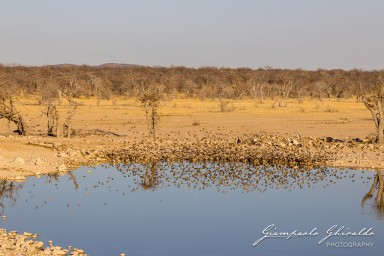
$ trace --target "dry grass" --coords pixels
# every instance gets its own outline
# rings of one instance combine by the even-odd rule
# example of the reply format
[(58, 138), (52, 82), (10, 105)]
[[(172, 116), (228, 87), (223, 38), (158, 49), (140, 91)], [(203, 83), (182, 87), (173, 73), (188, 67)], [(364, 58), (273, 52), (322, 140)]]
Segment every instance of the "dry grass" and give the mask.
[[(189, 98), (176, 98), (172, 100), (160, 102), (159, 111), (161, 122), (158, 130), (160, 136), (171, 136), (176, 133), (185, 134), (192, 132), (197, 132), (195, 125), (191, 125), (197, 120), (205, 125), (198, 128), (214, 132), (227, 132), (241, 133), (263, 131), (278, 133), (282, 135), (298, 132), (306, 136), (364, 137), (369, 133), (374, 131), (374, 126), (369, 112), (362, 103), (358, 103), (353, 99), (337, 100), (325, 100), (321, 101), (308, 99), (301, 101), (296, 99), (286, 100), (285, 107), (270, 108), (276, 101), (266, 99), (264, 103), (255, 105), (255, 101), (250, 99), (230, 101), (236, 107), (230, 112), (222, 112), (218, 106), (220, 106), (220, 100)], [(112, 101), (108, 100), (101, 100), (99, 106), (97, 99), (78, 99), (77, 101), (82, 103), (73, 119), (73, 128), (85, 130), (98, 129), (107, 130), (135, 137), (146, 136), (145, 113), (138, 100), (131, 98), (127, 99), (117, 98)], [(23, 98), (18, 100), (18, 108), (32, 127), (34, 133), (44, 133), (46, 129), (46, 119), (42, 114), (44, 107), (37, 105), (37, 99), (31, 98)], [(9, 124), (4, 120), (0, 120), (0, 133), (9, 133), (14, 129), (13, 124)], [(72, 107), (68, 105), (63, 105), (58, 109), (63, 119), (67, 112), (71, 111)], [(351, 120), (351, 124), (339, 125), (334, 125), (332, 121), (341, 119), (339, 118), (347, 118)]]

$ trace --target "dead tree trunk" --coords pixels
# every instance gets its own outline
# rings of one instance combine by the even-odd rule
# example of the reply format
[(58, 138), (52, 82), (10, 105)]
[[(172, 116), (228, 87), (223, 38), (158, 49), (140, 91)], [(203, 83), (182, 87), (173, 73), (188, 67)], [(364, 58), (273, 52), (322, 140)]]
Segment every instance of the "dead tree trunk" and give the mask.
[(156, 140), (156, 129), (158, 121), (157, 106), (157, 102), (156, 104), (152, 104), (151, 109), (152, 107), (151, 112), (151, 126), (154, 140), (155, 138)]
[(376, 134), (376, 142), (381, 144), (384, 143), (384, 115), (383, 111), (384, 99), (383, 97), (373, 96), (369, 96), (371, 97), (364, 97), (363, 101), (365, 105), (369, 110), (370, 111), (375, 124), (377, 136)]
[(376, 118), (377, 118), (378, 125), (377, 130), (377, 140), (380, 144), (384, 143), (384, 121), (383, 104), (383, 99), (381, 98), (380, 97), (377, 101), (378, 109), (378, 113)]
[(17, 112), (15, 108), (13, 99), (5, 100), (7, 99), (1, 99), (0, 104), (0, 119), (3, 118), (7, 119), (9, 122), (13, 122), (17, 126), (17, 130), (14, 132), (16, 132), (21, 135), (27, 135), (28, 131), (28, 127), (25, 121), (22, 117), (19, 112)]
[(160, 99), (160, 97), (154, 94), (146, 94), (142, 97), (141, 101), (145, 109), (147, 126), (148, 126), (149, 137), (151, 137), (156, 140), (156, 130), (159, 122), (158, 107)]
[(75, 105), (73, 109), (69, 112), (65, 121), (63, 125), (63, 132), (65, 137), (70, 138), (71, 136), (71, 131), (72, 131), (71, 127), (73, 116), (75, 115), (77, 108), (78, 105)]
[(59, 115), (55, 104), (49, 103), (47, 110), (48, 126), (48, 133), (47, 131), (48, 136), (55, 136), (59, 137), (59, 123), (58, 125), (59, 119)]
[(62, 105), (62, 93), (59, 89), (58, 91), (58, 102), (59, 106)]
[(384, 188), (384, 183), (381, 170), (379, 171), (377, 171), (378, 181), (379, 185), (378, 186), (378, 190), (376, 198), (376, 204), (378, 208), (381, 208), (383, 204), (382, 197), (383, 192)]

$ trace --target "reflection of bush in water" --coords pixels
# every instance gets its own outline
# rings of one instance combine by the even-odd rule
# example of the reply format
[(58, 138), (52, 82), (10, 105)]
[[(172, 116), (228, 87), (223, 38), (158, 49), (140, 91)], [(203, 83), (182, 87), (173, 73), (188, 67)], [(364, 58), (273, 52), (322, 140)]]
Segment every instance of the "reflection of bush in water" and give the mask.
[(154, 163), (146, 165), (137, 164), (121, 165), (117, 165), (118, 170), (126, 177), (132, 177), (136, 185), (141, 185), (132, 190), (137, 190), (140, 186), (145, 189), (154, 189), (159, 186), (164, 187), (169, 187), (173, 186), (197, 189), (203, 189), (211, 187), (215, 187), (220, 191), (240, 189), (247, 192), (254, 191), (258, 191), (263, 192), (268, 189), (282, 189), (291, 190), (295, 188), (310, 188), (318, 182), (323, 181), (327, 182), (324, 187), (331, 183), (335, 183), (337, 179), (340, 179), (343, 172), (337, 170), (326, 168), (309, 169), (299, 168), (290, 168), (282, 166), (267, 167), (238, 163), (214, 164), (168, 163)]
[(22, 186), (22, 183), (17, 183), (12, 181), (2, 180), (0, 182), (0, 212), (1, 216), (4, 212), (5, 208), (4, 202), (5, 200), (9, 200), (11, 203), (13, 207), (16, 202), (16, 200), (18, 196), (18, 191), (21, 190)]

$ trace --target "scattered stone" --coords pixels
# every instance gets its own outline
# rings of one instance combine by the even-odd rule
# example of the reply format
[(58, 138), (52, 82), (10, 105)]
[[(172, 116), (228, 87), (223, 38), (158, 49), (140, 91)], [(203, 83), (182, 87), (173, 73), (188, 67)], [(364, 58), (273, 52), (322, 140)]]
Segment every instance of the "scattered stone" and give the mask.
[(66, 172), (67, 170), (67, 166), (64, 164), (60, 164), (57, 168), (58, 171), (61, 172)]
[(23, 235), (18, 235), (16, 231), (12, 231), (7, 234), (7, 231), (4, 229), (0, 229), (0, 255), (32, 255), (36, 256), (49, 255), (55, 255), (60, 256), (69, 255), (70, 251), (72, 255), (87, 255), (81, 250), (83, 253), (76, 252), (73, 254), (70, 249), (64, 249), (58, 246), (53, 246), (52, 240), (49, 247), (44, 248), (44, 243), (40, 241), (36, 241), (28, 232), (24, 232)]
[(40, 165), (44, 163), (44, 162), (40, 157), (36, 159), (35, 158), (34, 163), (36, 165)]
[(293, 139), (292, 139), (291, 143), (296, 146), (300, 144), (297, 140)]
[(62, 143), (58, 142), (57, 142), (53, 143), (54, 148), (55, 147), (59, 147), (62, 146)]
[(63, 152), (59, 152), (57, 156), (60, 157), (64, 158), (68, 158), (69, 156), (67, 153)]
[(25, 162), (25, 160), (24, 159), (20, 157), (16, 157), (14, 160), (14, 162), (20, 164), (24, 164)]
[(26, 180), (26, 177), (24, 176), (18, 175), (20, 176), (15, 176), (13, 179), (13, 180), (18, 181), (22, 181)]
[(71, 150), (69, 151), (67, 150), (69, 156), (72, 157), (76, 157), (79, 153), (79, 152), (75, 150)]
[(364, 141), (359, 138), (352, 138), (352, 141), (355, 142), (359, 143), (363, 143)]
[(27, 237), (32, 237), (32, 233), (26, 232), (24, 232), (23, 235)]
[(60, 249), (60, 250), (55, 249), (55, 250), (52, 251), (53, 256), (54, 255), (61, 256), (65, 256), (66, 254), (66, 252), (65, 251)]

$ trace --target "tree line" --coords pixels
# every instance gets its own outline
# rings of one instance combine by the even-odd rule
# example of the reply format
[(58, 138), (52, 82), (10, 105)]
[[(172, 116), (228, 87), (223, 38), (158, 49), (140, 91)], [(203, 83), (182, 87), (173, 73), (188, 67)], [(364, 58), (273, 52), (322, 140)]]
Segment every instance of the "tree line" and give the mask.
[(33, 67), (0, 65), (0, 90), (6, 93), (12, 93), (23, 92), (29, 94), (38, 94), (45, 100), (60, 91), (72, 98), (85, 97), (97, 97), (103, 99), (109, 99), (115, 96), (135, 97), (150, 89), (155, 87), (166, 95), (183, 94), (188, 97), (241, 99), (246, 97), (263, 101), (264, 98), (299, 98), (308, 97), (320, 99), (325, 98), (341, 98), (354, 97), (358, 100), (362, 100), (362, 96), (372, 90), (380, 76), (384, 77), (384, 70), (376, 71), (346, 70), (323, 70), (309, 71), (298, 69), (294, 70), (265, 68), (260, 69), (240, 68), (233, 69), (227, 68), (204, 67), (200, 68), (172, 67), (143, 67), (139, 66), (125, 67), (117, 67), (67, 66), (53, 66)]

